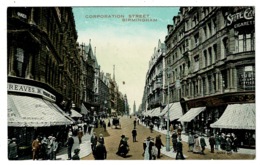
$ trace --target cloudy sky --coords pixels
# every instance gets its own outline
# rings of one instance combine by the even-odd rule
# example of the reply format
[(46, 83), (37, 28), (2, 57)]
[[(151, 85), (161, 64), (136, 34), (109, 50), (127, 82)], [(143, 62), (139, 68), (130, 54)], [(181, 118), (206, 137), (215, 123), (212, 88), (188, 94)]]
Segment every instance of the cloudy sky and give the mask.
[[(119, 89), (122, 93), (127, 95), (130, 107), (132, 109), (135, 100), (137, 109), (141, 103), (146, 73), (148, 69), (148, 64), (154, 50), (154, 47), (157, 47), (159, 39), (163, 42), (167, 33), (167, 25), (173, 23), (172, 18), (179, 12), (179, 7), (73, 7), (73, 10), (76, 26), (78, 33), (78, 42), (88, 44), (90, 39), (92, 47), (96, 47), (96, 56), (99, 64), (104, 72), (113, 74), (113, 65), (115, 65), (115, 78), (119, 87)], [(152, 21), (142, 22), (134, 20), (129, 20), (129, 18), (137, 18), (136, 14), (141, 20), (140, 14), (146, 18)], [(125, 85), (123, 85), (123, 81), (125, 81)]]

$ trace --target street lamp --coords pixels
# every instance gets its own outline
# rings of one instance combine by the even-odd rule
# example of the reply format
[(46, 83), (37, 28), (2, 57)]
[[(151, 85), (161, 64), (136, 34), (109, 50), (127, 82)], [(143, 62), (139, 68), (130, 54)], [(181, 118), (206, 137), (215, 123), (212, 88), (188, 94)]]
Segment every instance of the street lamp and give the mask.
[[(168, 102), (167, 100), (168, 104), (167, 119), (167, 128), (166, 143), (166, 151), (170, 151), (170, 139), (169, 124), (169, 113), (170, 109), (169, 104), (169, 93), (170, 95), (169, 90), (169, 75), (167, 72), (167, 78), (168, 84), (167, 88), (168, 94)], [(168, 69), (167, 70), (168, 72)]]

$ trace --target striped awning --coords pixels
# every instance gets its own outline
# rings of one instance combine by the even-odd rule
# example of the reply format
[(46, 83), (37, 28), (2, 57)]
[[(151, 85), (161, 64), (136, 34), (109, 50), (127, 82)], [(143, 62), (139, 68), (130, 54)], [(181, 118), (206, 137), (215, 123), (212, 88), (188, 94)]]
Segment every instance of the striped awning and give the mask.
[(73, 122), (60, 113), (49, 101), (34, 97), (24, 96), (8, 95), (8, 126), (13, 127), (42, 127), (60, 125), (69, 125), (73, 123)]
[(199, 107), (195, 108), (192, 108), (179, 119), (178, 121), (183, 122), (190, 122), (192, 120), (203, 111), (207, 108), (205, 107)]
[(158, 107), (154, 109), (153, 110), (150, 115), (151, 117), (158, 116), (160, 113), (161, 109), (162, 108)]
[(170, 121), (172, 121), (178, 119), (182, 116), (183, 116), (182, 108), (180, 102), (174, 102), (176, 103), (171, 103), (166, 106), (163, 110), (164, 111), (160, 112), (159, 116), (164, 116), (162, 117), (167, 118), (168, 116), (168, 109), (169, 111), (169, 115)]
[(221, 117), (214, 123), (210, 125), (210, 127), (215, 128), (235, 129), (245, 129), (254, 130), (256, 129), (255, 120), (256, 122), (255, 109), (255, 103), (249, 103), (245, 104), (234, 104), (228, 105)]
[(81, 114), (75, 110), (73, 109), (71, 109), (71, 115), (69, 116), (74, 117), (80, 117), (78, 118), (82, 117), (82, 114)]

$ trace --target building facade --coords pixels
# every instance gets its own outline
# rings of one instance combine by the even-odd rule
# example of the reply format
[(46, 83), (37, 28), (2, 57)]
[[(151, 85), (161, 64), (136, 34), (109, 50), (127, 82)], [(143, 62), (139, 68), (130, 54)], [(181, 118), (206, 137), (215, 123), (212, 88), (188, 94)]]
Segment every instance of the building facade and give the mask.
[[(53, 122), (41, 121), (47, 113), (56, 114), (52, 109), (60, 110), (60, 108), (66, 112), (70, 111), (73, 101), (76, 109), (80, 108), (80, 76), (81, 72), (79, 52), (77, 42), (78, 35), (75, 26), (74, 16), (70, 7), (51, 7), (47, 8), (43, 7), (9, 7), (7, 11), (7, 35), (8, 39), (7, 44), (7, 51), (8, 99), (8, 113), (10, 113), (8, 120), (8, 136), (17, 138), (19, 143), (26, 145), (31, 144), (32, 139), (41, 131), (44, 133), (44, 127), (67, 125), (70, 123), (58, 123), (57, 119), (53, 118)], [(25, 113), (22, 108), (22, 101), (27, 99), (28, 103), (27, 108), (31, 109), (30, 105), (36, 107), (29, 115), (22, 114)], [(40, 107), (45, 107), (46, 111), (41, 118), (32, 117), (37, 109), (41, 111)], [(21, 113), (19, 117), (17, 110)]]
[[(169, 77), (165, 77), (165, 81), (169, 84), (169, 96), (170, 102), (181, 102), (184, 114), (193, 108), (204, 107), (207, 108), (199, 114), (190, 122), (185, 123), (185, 130), (199, 130), (204, 133), (209, 132), (223, 132), (224, 128), (213, 128), (209, 126), (219, 119), (228, 105), (232, 104), (251, 103), (255, 103), (255, 40), (254, 11), (254, 7), (181, 7), (178, 15), (173, 17), (173, 25), (167, 25), (168, 33), (165, 40), (167, 49), (165, 57), (166, 65), (165, 67), (170, 69)], [(254, 130), (248, 130), (248, 134), (254, 135)]]
[(144, 98), (143, 101), (143, 108), (145, 104), (145, 106), (144, 110), (151, 110), (158, 107), (162, 107), (165, 103), (164, 89), (165, 81), (164, 83), (165, 71), (165, 63), (164, 59), (165, 53), (165, 45), (159, 39), (158, 44), (158, 46), (154, 48), (154, 52), (149, 62), (149, 68), (146, 75), (146, 79), (144, 92), (146, 100)]

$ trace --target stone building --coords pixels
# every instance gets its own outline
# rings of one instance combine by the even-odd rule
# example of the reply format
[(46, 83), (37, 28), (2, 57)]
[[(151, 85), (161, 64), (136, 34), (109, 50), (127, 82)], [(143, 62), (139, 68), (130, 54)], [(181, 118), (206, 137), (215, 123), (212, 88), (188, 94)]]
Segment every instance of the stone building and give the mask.
[[(255, 102), (255, 44), (254, 7), (181, 7), (178, 15), (173, 17), (173, 25), (167, 25), (168, 33), (165, 40), (166, 48), (165, 67), (170, 69), (169, 78), (165, 77), (165, 81), (169, 83), (169, 95), (167, 94), (171, 102), (180, 102), (182, 106), (183, 117), (178, 120), (183, 123), (185, 131), (199, 131), (207, 134), (221, 132), (227, 133), (234, 132), (238, 135), (242, 142), (246, 138), (252, 138), (255, 133), (255, 118), (250, 115), (255, 112), (254, 104)], [(233, 115), (230, 120), (237, 120), (249, 115), (249, 118), (243, 121), (230, 123), (224, 113), (227, 108)], [(238, 104), (238, 108), (243, 112), (238, 115), (234, 109), (230, 108), (233, 104)], [(243, 110), (243, 104), (253, 108), (249, 110)], [(238, 132), (243, 129), (243, 135)], [(248, 144), (248, 141), (243, 144)]]
[[(7, 11), (7, 51), (8, 99), (8, 136), (12, 136), (17, 138), (19, 143), (26, 145), (30, 144), (33, 138), (40, 132), (44, 134), (51, 133), (59, 126), (70, 124), (62, 114), (62, 110), (69, 112), (73, 101), (76, 109), (80, 109), (80, 75), (81, 73), (79, 52), (77, 42), (78, 35), (75, 26), (74, 18), (71, 7), (9, 7)], [(44, 132), (46, 127), (57, 126), (48, 132)], [(22, 104), (26, 104), (27, 109), (22, 109), (26, 106)], [(41, 111), (44, 106), (44, 112)], [(56, 112), (60, 112), (58, 115)], [(50, 122), (48, 119), (52, 119)]]

